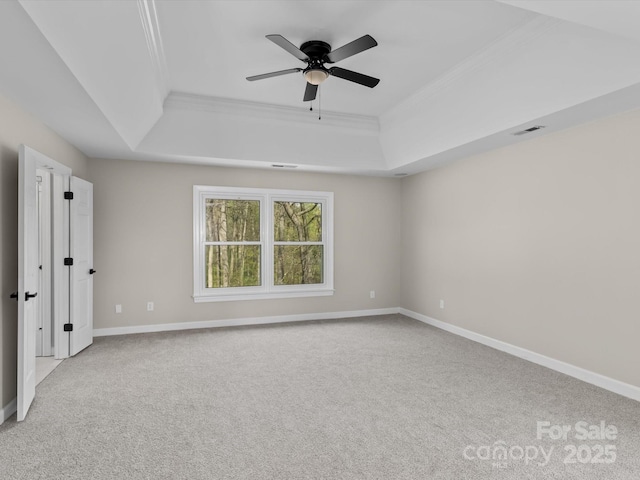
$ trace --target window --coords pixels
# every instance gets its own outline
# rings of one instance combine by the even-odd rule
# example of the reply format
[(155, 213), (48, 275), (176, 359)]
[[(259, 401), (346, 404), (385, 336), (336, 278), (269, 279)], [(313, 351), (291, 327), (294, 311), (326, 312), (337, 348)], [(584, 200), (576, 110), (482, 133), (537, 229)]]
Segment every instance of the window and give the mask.
[(198, 302), (328, 295), (333, 295), (333, 194), (329, 192), (313, 192), (286, 190), (250, 189), (226, 187), (194, 186), (194, 300)]

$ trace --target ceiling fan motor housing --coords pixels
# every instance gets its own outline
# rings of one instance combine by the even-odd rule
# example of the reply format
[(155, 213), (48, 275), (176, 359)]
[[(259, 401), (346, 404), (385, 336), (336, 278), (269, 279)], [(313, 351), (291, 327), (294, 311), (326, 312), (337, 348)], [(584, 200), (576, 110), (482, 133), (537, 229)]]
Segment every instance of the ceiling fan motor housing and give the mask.
[(312, 40), (306, 42), (301, 45), (300, 50), (306, 54), (312, 61), (318, 61), (322, 63), (323, 58), (331, 51), (331, 46), (327, 43), (322, 41), (316, 40)]
[(324, 67), (325, 57), (331, 50), (331, 46), (325, 42), (317, 40), (314, 40), (303, 43), (299, 49), (309, 57), (307, 68), (303, 70), (303, 74), (308, 83), (314, 85), (318, 85), (328, 78), (329, 74), (328, 70)]

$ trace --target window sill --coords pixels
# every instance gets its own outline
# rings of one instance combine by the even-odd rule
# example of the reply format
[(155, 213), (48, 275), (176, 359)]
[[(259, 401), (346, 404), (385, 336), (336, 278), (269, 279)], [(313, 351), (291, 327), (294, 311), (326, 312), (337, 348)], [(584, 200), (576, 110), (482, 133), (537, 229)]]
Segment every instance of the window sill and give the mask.
[(194, 303), (204, 303), (213, 302), (232, 301), (259, 300), (311, 297), (326, 296), (331, 296), (335, 293), (333, 289), (326, 289), (322, 290), (312, 290), (292, 292), (250, 293), (251, 294), (211, 295), (194, 295), (193, 297)]

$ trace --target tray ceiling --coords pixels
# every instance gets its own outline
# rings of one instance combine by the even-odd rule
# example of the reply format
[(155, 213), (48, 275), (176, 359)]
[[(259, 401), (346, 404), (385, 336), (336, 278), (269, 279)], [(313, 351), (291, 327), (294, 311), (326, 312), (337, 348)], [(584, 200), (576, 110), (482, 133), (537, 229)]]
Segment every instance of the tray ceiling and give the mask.
[[(417, 172), (467, 155), (513, 143), (640, 105), (640, 36), (634, 26), (640, 24), (640, 2), (539, 1), (315, 1), (116, 1), (0, 1), (0, 92), (18, 102), (90, 156), (261, 167), (277, 163), (295, 164), (301, 169), (384, 175)], [(340, 62), (340, 66), (382, 79), (373, 90), (331, 76), (321, 87), (321, 105), (315, 100), (312, 113), (302, 100), (305, 84), (303, 76), (296, 74), (247, 83), (246, 76), (301, 66), (300, 62), (264, 37), (276, 32), (298, 45), (308, 40), (323, 40), (336, 48), (369, 33), (380, 45)], [(546, 128), (526, 136), (512, 136), (514, 132), (543, 121)]]

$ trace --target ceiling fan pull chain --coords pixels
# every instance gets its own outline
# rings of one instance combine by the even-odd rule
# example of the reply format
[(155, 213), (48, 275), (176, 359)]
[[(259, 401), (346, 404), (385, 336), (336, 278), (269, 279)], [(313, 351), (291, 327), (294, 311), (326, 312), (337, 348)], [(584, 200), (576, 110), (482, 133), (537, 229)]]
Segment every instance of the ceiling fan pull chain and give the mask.
[(318, 107), (319, 115), (318, 119), (321, 120), (321, 106), (322, 88), (320, 84), (318, 87)]

